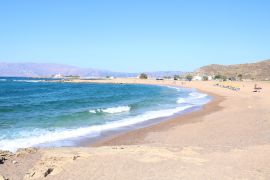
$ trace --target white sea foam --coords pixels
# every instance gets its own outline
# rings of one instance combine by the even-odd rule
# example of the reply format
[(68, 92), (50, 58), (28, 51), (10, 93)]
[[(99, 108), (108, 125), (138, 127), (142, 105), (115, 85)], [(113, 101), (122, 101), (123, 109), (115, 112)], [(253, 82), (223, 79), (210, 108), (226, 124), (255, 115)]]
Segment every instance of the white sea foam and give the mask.
[(130, 111), (130, 107), (128, 106), (120, 106), (116, 107), (102, 109), (90, 110), (88, 111), (91, 113), (100, 113), (102, 112), (112, 114), (126, 112)]
[(126, 118), (118, 121), (111, 122), (101, 125), (97, 125), (88, 127), (84, 127), (75, 129), (60, 129), (52, 131), (36, 130), (27, 136), (27, 131), (23, 137), (15, 139), (8, 139), (0, 140), (0, 150), (7, 150), (15, 152), (19, 148), (23, 148), (36, 146), (40, 144), (46, 143), (50, 143), (71, 138), (79, 137), (87, 135), (97, 136), (101, 132), (129, 126), (139, 123), (147, 121), (152, 119), (168, 117), (185, 110), (192, 107), (190, 104), (185, 106), (177, 107), (172, 109), (168, 109), (156, 111), (149, 111), (137, 116), (133, 117)]
[(209, 95), (197, 92), (192, 92), (188, 94), (190, 95), (188, 96), (191, 96), (198, 99), (199, 98), (203, 98), (208, 96)]
[(89, 110), (90, 113), (96, 113), (98, 111), (94, 110)]
[(178, 104), (185, 103), (186, 102), (185, 98), (178, 98), (177, 101)]
[(205, 104), (209, 102), (209, 99), (207, 94), (200, 93), (195, 91), (196, 92), (193, 92), (189, 93), (187, 97), (181, 97), (177, 99), (177, 103), (179, 104), (186, 103), (196, 105), (201, 105)]
[(182, 90), (181, 89), (181, 88), (173, 86), (166, 86), (166, 87), (177, 90), (178, 91)]
[[(184, 98), (182, 97), (178, 98), (177, 101), (178, 104), (189, 102), (193, 101), (191, 100), (196, 100), (208, 97), (208, 95), (206, 94), (195, 91), (193, 91), (194, 92), (190, 92), (188, 95), (190, 96)], [(182, 88), (173, 86), (166, 86), (166, 87), (177, 90), (177, 91), (181, 91)], [(209, 101), (205, 101), (206, 103)]]

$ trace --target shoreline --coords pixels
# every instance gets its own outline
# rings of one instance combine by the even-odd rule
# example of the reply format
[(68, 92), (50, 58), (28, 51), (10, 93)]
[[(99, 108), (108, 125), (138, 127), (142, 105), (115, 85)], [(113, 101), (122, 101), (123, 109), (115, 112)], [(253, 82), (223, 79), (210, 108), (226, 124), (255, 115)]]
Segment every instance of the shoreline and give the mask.
[[(7, 161), (0, 166), (0, 174), (7, 178), (18, 179), (44, 179), (44, 173), (51, 171), (46, 179), (124, 179), (146, 179), (260, 179), (270, 179), (270, 138), (269, 134), (270, 128), (270, 82), (236, 82), (242, 90), (236, 91), (212, 85), (216, 82), (186, 82), (183, 87), (194, 88), (213, 97), (212, 100), (199, 110), (177, 116), (150, 126), (125, 132), (96, 142), (90, 147), (70, 147), (31, 149), (27, 149), (9, 157)], [(150, 80), (118, 79), (110, 82), (119, 83), (158, 84), (159, 81)], [(162, 85), (181, 86), (182, 82), (161, 82)], [(256, 83), (263, 88), (261, 92), (253, 92), (254, 83)]]
[[(205, 104), (197, 105), (194, 104), (194, 107), (191, 107), (187, 109), (181, 110), (181, 111), (168, 116), (159, 117), (151, 119), (148, 119), (142, 122), (138, 122), (134, 124), (127, 126), (122, 126), (118, 128), (109, 130), (104, 132), (101, 132), (101, 135), (96, 137), (92, 137), (87, 135), (80, 137), (73, 137), (74, 141), (74, 145), (52, 146), (49, 145), (51, 143), (46, 143), (49, 144), (43, 143), (39, 144), (35, 146), (25, 147), (22, 148), (28, 148), (35, 147), (40, 149), (45, 148), (50, 148), (73, 147), (82, 147), (95, 146), (108, 139), (112, 139), (116, 137), (116, 136), (120, 136), (130, 132), (138, 130), (147, 128), (153, 126), (155, 126), (161, 123), (175, 119), (197, 111), (201, 111), (205, 105)], [(178, 84), (174, 84), (170, 83), (176, 81), (157, 81), (153, 83), (151, 79), (150, 82), (152, 83), (146, 82), (149, 80), (144, 80), (141, 82), (120, 82), (120, 84), (133, 84), (138, 85), (155, 86), (159, 86), (167, 88), (184, 88), (190, 89), (191, 92), (193, 88), (189, 88), (177, 85)], [(98, 84), (100, 83), (105, 84), (103, 83), (110, 84), (119, 84), (119, 82), (114, 82), (110, 80), (107, 81), (109, 82), (94, 82), (92, 80), (88, 81), (84, 81), (84, 83), (93, 83)], [(197, 92), (201, 94), (204, 93), (207, 95), (210, 100), (206, 104), (207, 104), (211, 101), (214, 96), (213, 94), (206, 92), (198, 91), (196, 88), (194, 92)], [(61, 83), (80, 83), (82, 82), (73, 81), (63, 82)], [(137, 79), (130, 79), (128, 80), (133, 80), (138, 81)], [(62, 141), (66, 141), (64, 140), (59, 140), (59, 144)], [(79, 138), (76, 141), (75, 138)], [(162, 82), (164, 83), (159, 83)]]
[[(220, 95), (209, 92), (203, 91), (196, 89), (196, 91), (200, 93), (204, 93), (211, 97), (212, 97), (211, 101), (201, 106), (200, 109), (178, 115), (174, 115), (167, 118), (154, 124), (147, 126), (135, 129), (132, 129), (125, 132), (121, 132), (114, 135), (108, 137), (102, 138), (93, 143), (88, 143), (92, 147), (109, 146), (132, 145), (142, 144), (146, 144), (148, 143), (144, 141), (144, 138), (148, 133), (153, 132), (158, 132), (165, 131), (177, 125), (181, 125), (196, 122), (195, 118), (223, 109), (219, 105), (223, 100), (224, 98)], [(184, 88), (186, 87), (182, 87), (180, 88)]]
[[(196, 92), (206, 94), (211, 100), (205, 104), (202, 105), (192, 110), (186, 110), (182, 111), (170, 116), (166, 117), (162, 117), (148, 120), (144, 122), (137, 123), (129, 127), (122, 127), (122, 130), (113, 129), (103, 133), (100, 137), (90, 138), (86, 138), (77, 145), (71, 147), (91, 147), (108, 146), (129, 145), (139, 143), (133, 139), (138, 139), (138, 135), (146, 134), (152, 131), (158, 131), (161, 127), (166, 129), (179, 123), (180, 124), (189, 123), (191, 119), (195, 116), (197, 117), (202, 115), (216, 111), (218, 108), (212, 108), (216, 106), (222, 101), (222, 97), (216, 94), (196, 89)], [(191, 89), (195, 88), (190, 88), (178, 86), (155, 84), (157, 86), (161, 86), (168, 87), (166, 86)], [(140, 143), (143, 143), (143, 139), (140, 139)], [(154, 85), (152, 84), (143, 84), (146, 85)], [(123, 139), (126, 139), (124, 144)]]

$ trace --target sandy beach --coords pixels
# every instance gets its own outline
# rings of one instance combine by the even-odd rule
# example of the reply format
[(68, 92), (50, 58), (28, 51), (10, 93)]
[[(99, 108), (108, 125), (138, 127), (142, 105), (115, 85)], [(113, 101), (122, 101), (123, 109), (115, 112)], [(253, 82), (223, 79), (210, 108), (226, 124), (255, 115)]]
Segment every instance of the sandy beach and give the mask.
[[(3, 177), (11, 179), (107, 179), (211, 179), (270, 179), (270, 82), (237, 82), (241, 89), (236, 91), (216, 86), (214, 81), (197, 81), (185, 82), (169, 80), (160, 81), (154, 80), (124, 79), (114, 79), (112, 80), (98, 80), (90, 82), (107, 83), (116, 83), (157, 84), (195, 88), (212, 96), (213, 100), (200, 110), (172, 118), (155, 125), (113, 136), (99, 141), (90, 147), (58, 148), (27, 149), (19, 151), (14, 155), (6, 155), (6, 161), (0, 165), (0, 173)], [(255, 83), (264, 88), (259, 92), (252, 92)], [(90, 81), (78, 80), (74, 82), (83, 82), (87, 83)]]

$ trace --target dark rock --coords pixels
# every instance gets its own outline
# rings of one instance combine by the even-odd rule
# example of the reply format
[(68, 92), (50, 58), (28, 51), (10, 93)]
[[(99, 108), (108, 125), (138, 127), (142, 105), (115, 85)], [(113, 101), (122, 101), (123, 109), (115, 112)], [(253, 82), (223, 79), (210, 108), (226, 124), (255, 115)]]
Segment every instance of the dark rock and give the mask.
[(74, 157), (73, 155), (73, 160), (75, 160), (79, 157), (81, 157), (79, 155), (75, 155)]
[(8, 151), (0, 151), (0, 164), (2, 164), (12, 156), (14, 155), (14, 154)]
[(4, 157), (0, 157), (0, 164), (4, 164), (4, 163), (7, 159)]
[(35, 172), (32, 172), (30, 175), (32, 178), (35, 174)]
[(52, 168), (51, 168), (47, 169), (48, 170), (44, 173), (44, 177), (46, 177), (55, 169)]

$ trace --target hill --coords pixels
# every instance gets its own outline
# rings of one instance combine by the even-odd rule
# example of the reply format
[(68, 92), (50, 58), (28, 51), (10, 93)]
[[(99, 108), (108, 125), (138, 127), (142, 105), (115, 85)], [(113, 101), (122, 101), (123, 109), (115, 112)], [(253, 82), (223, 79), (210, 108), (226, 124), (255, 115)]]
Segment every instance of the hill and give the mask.
[(228, 77), (228, 78), (235, 77), (235, 78), (242, 74), (242, 79), (262, 80), (270, 80), (270, 60), (266, 60), (255, 63), (240, 64), (230, 65), (222, 65), (214, 64), (206, 66), (204, 66), (195, 71), (195, 73), (203, 75), (222, 75)]

